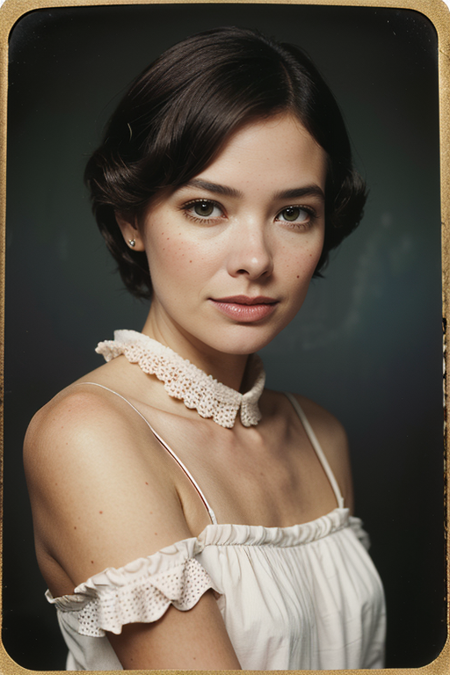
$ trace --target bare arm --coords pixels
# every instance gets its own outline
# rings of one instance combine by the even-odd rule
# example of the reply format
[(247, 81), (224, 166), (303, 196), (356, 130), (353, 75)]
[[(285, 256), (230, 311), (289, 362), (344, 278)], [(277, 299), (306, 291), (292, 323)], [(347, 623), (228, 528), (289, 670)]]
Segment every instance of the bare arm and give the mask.
[(188, 612), (180, 612), (172, 606), (161, 619), (153, 624), (130, 624), (124, 627), (121, 635), (108, 634), (110, 641), (124, 669), (144, 668), (161, 669), (181, 669), (204, 670), (241, 669), (225, 628), (222, 617), (210, 590), (201, 599), (193, 609)]
[[(108, 567), (120, 567), (140, 557), (146, 557), (169, 545), (192, 536), (185, 519), (169, 464), (143, 421), (129, 411), (121, 400), (112, 401), (106, 395), (81, 390), (64, 395), (47, 406), (32, 421), (25, 441), (24, 456), (33, 514), (38, 561), (54, 596), (72, 592), (74, 587)], [(143, 669), (169, 668), (210, 669), (239, 669), (239, 665), (213, 594), (209, 590), (194, 608), (184, 613), (171, 606), (160, 620), (151, 624), (130, 624), (117, 636), (110, 635), (110, 640), (124, 668)]]

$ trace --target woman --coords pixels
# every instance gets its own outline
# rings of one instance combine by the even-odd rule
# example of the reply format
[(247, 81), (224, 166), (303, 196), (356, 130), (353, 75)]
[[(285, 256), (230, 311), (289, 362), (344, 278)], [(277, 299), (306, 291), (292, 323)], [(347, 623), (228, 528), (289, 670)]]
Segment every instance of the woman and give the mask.
[(68, 668), (297, 669), (378, 667), (382, 666), (385, 610), (381, 582), (365, 550), (360, 521), (350, 517), (352, 491), (345, 433), (338, 421), (310, 400), (265, 390), (262, 363), (253, 354), (271, 341), (300, 310), (311, 278), (325, 265), (330, 251), (359, 224), (365, 199), (365, 186), (353, 170), (348, 137), (336, 103), (317, 71), (297, 47), (277, 44), (252, 31), (226, 27), (195, 36), (168, 50), (135, 81), (110, 121), (102, 144), (89, 161), (86, 173), (97, 221), (130, 292), (153, 300), (143, 332), (117, 331), (114, 340), (100, 343), (97, 350), (108, 362), (63, 391), (34, 417), (25, 440), (25, 463), (32, 504), (38, 560), (69, 649)]

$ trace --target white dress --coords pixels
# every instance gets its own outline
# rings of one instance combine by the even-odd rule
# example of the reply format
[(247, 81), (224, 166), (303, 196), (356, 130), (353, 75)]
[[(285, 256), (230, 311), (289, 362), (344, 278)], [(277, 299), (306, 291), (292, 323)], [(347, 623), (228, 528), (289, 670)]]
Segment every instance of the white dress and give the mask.
[(69, 649), (67, 670), (121, 670), (121, 665), (104, 632), (120, 633), (123, 625), (136, 622), (152, 622), (160, 618), (171, 604), (183, 612), (192, 608), (207, 589), (213, 588), (230, 638), (242, 669), (253, 670), (383, 668), (386, 616), (382, 583), (367, 551), (368, 541), (360, 520), (349, 515), (336, 481), (314, 433), (296, 399), (288, 395), (301, 420), (334, 490), (338, 506), (330, 513), (308, 523), (283, 528), (226, 524), (218, 524), (213, 511), (189, 471), (144, 418), (151, 430), (192, 481), (209, 512), (212, 522), (199, 535), (175, 543), (150, 556), (133, 561), (119, 569), (108, 568), (77, 587), (73, 594), (55, 598), (47, 590), (46, 599), (56, 607), (62, 633)]

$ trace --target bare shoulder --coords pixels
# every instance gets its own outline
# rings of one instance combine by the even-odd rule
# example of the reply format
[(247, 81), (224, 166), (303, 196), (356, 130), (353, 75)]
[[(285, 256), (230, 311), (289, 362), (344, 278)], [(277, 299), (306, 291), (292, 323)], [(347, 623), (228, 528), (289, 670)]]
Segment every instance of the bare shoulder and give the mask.
[(61, 392), (35, 414), (28, 427), (24, 443), (24, 452), (25, 466), (27, 473), (39, 472), (41, 468), (48, 469), (52, 461), (56, 464), (62, 461), (67, 464), (73, 461), (82, 462), (87, 460), (92, 461), (94, 456), (99, 456), (105, 449), (105, 444), (101, 440), (108, 441), (108, 453), (113, 452), (114, 443), (111, 447), (111, 440), (118, 435), (122, 439), (130, 433), (133, 425), (128, 412), (119, 398), (115, 396), (107, 396), (100, 388), (88, 386), (72, 386)]
[(316, 436), (340, 487), (346, 505), (353, 511), (353, 494), (351, 468), (348, 440), (345, 429), (339, 420), (327, 410), (312, 400), (300, 395), (295, 396)]
[[(58, 580), (65, 576), (74, 586), (107, 567), (120, 567), (134, 559), (148, 555), (176, 541), (190, 536), (168, 464), (147, 424), (124, 400), (100, 388), (82, 385), (69, 387), (38, 412), (31, 422), (25, 438), (24, 461), (33, 513), (38, 559), (43, 573), (51, 587), (58, 593), (69, 592)], [(55, 569), (63, 573), (52, 574)]]
[(327, 445), (330, 445), (330, 452), (334, 447), (335, 451), (347, 446), (347, 434), (341, 422), (331, 413), (316, 402), (301, 395), (295, 395), (295, 396), (316, 434), (328, 441)]
[[(37, 413), (30, 424), (25, 441), (24, 456), (32, 506), (38, 562), (54, 597), (71, 593), (76, 586), (109, 567), (119, 568), (137, 559), (146, 557), (171, 544), (191, 537), (169, 465), (166, 453), (161, 451), (148, 426), (125, 401), (100, 387), (72, 386), (60, 394)], [(124, 668), (179, 668), (195, 661), (196, 667), (206, 668), (238, 669), (239, 664), (229, 639), (214, 596), (209, 590), (189, 612), (181, 612), (171, 606), (158, 622), (125, 625), (122, 634), (110, 637), (113, 646)]]

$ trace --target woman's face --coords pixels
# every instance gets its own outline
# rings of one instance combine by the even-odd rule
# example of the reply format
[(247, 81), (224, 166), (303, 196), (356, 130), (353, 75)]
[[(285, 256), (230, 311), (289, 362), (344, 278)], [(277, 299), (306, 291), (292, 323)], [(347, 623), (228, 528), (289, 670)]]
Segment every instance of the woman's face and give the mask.
[(248, 124), (234, 134), (211, 165), (185, 185), (151, 204), (141, 223), (136, 247), (147, 252), (154, 292), (151, 313), (163, 335), (171, 335), (169, 344), (176, 349), (176, 335), (199, 346), (230, 354), (249, 354), (263, 347), (290, 322), (302, 305), (322, 250), (324, 235), (324, 196), (326, 173), (326, 154), (298, 120), (288, 114)]

